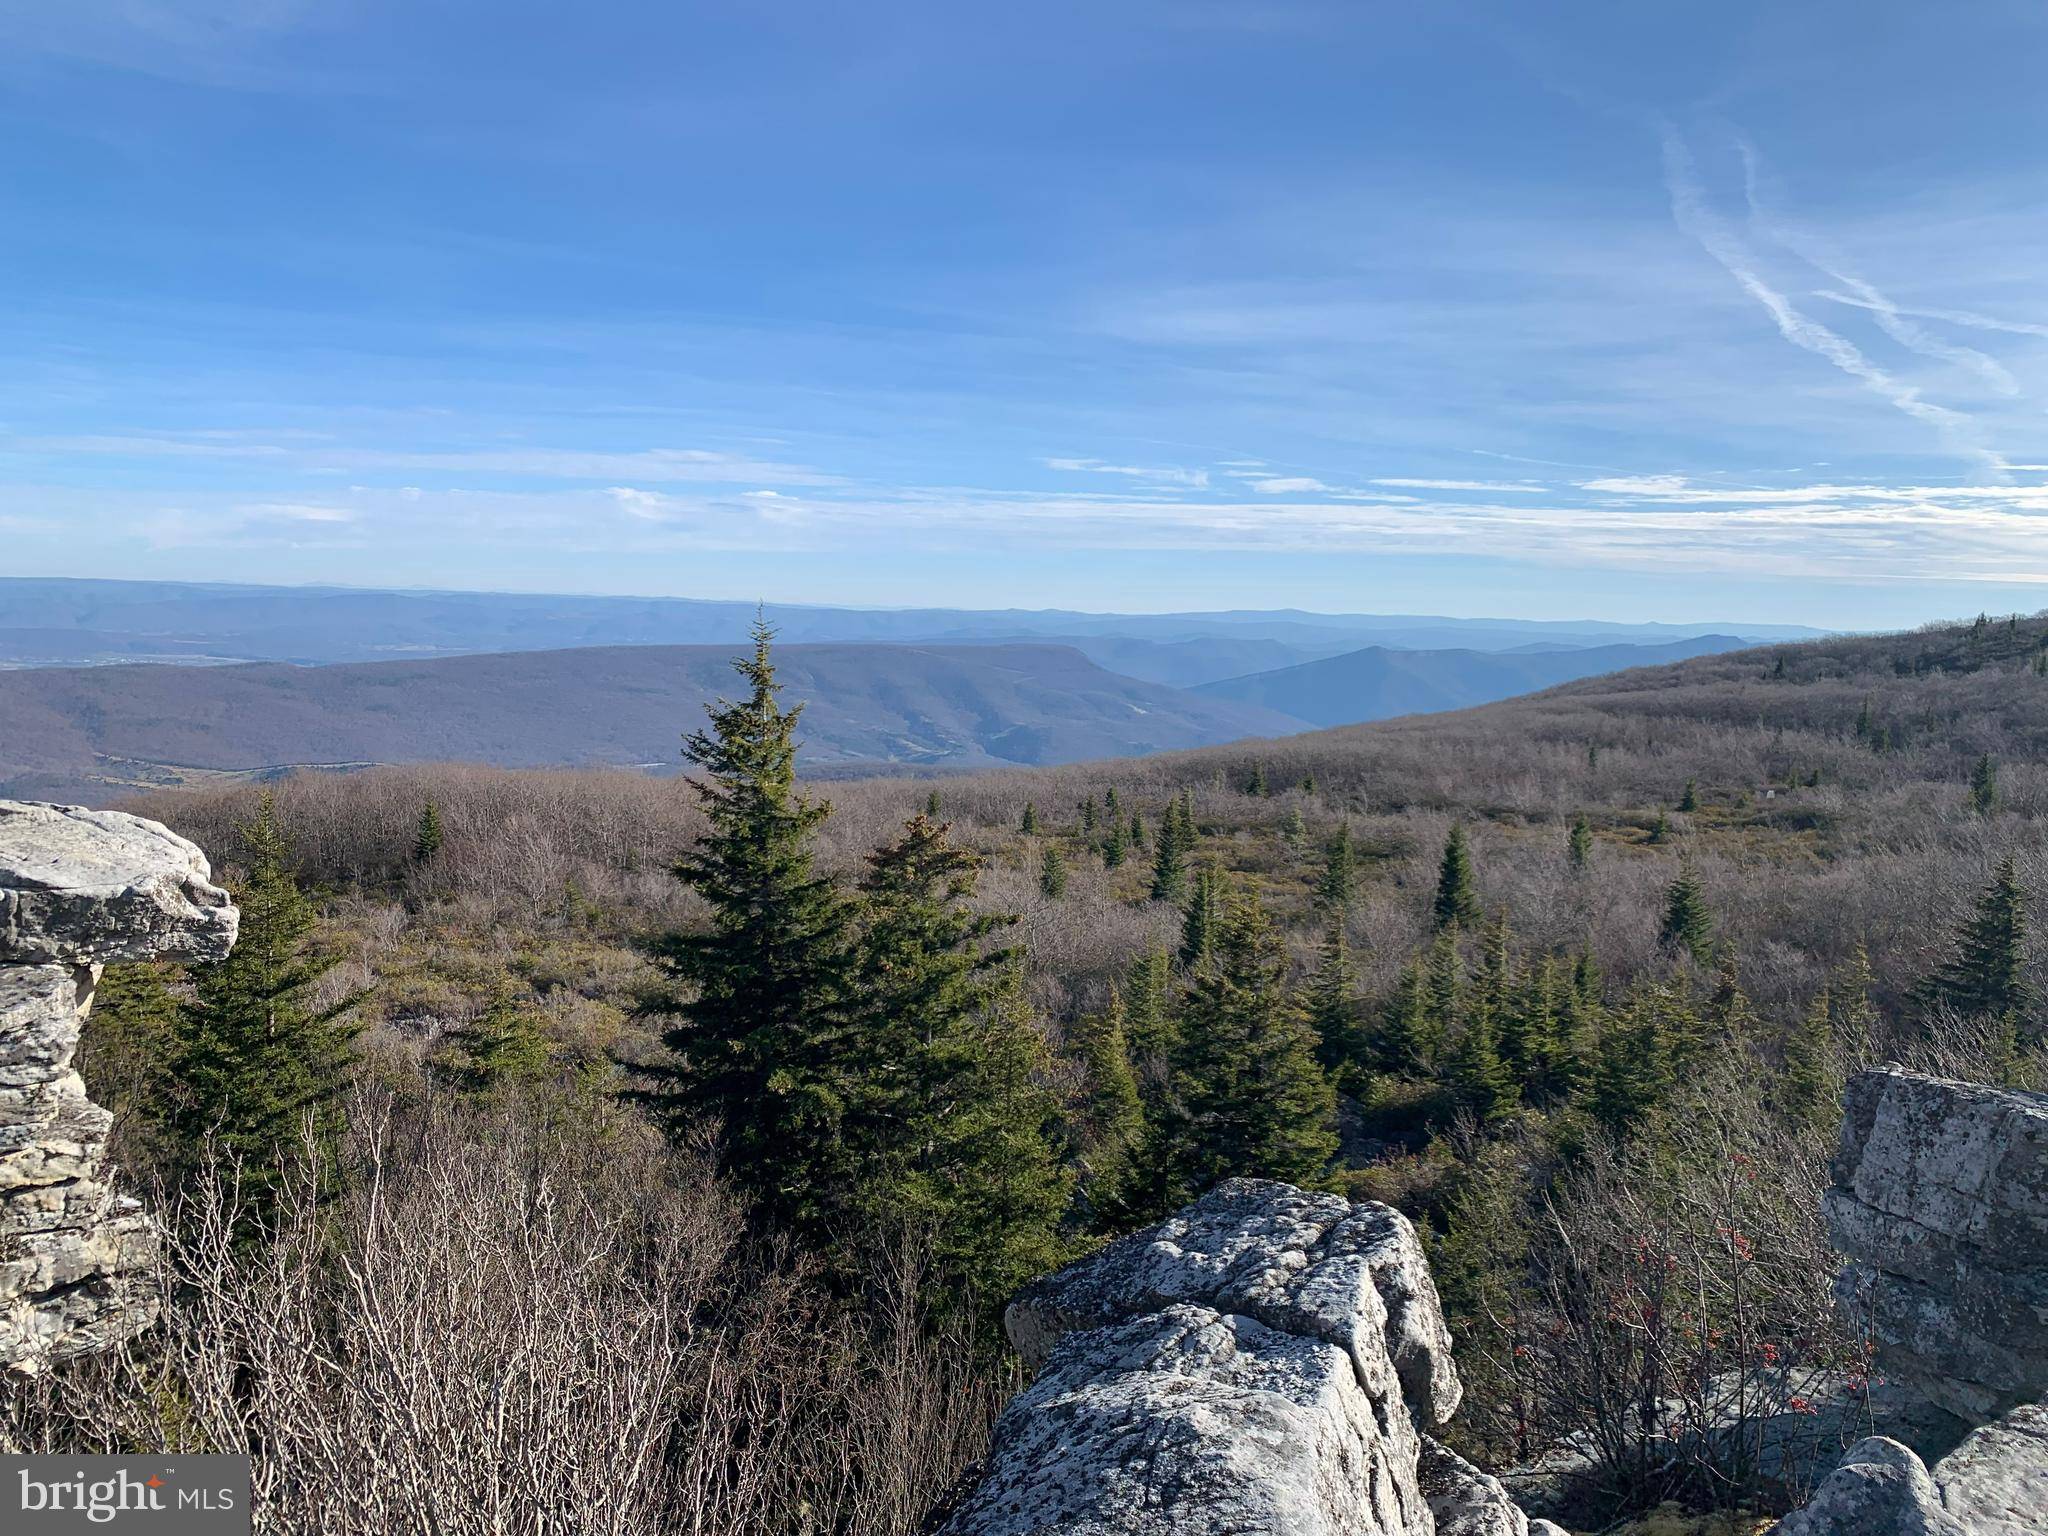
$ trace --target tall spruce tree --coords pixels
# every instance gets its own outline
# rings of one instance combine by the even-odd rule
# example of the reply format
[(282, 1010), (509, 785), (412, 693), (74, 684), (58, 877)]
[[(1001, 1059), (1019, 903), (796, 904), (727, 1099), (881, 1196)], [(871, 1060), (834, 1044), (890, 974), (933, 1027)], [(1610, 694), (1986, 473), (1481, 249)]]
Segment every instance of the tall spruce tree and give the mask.
[(1666, 1099), (1673, 1084), (1670, 1015), (1673, 999), (1665, 989), (1645, 985), (1637, 988), (1620, 1014), (1610, 1019), (1600, 1041), (1592, 1077), (1590, 1108), (1596, 1120), (1617, 1136), (1633, 1129), (1650, 1111)]
[(1318, 909), (1326, 915), (1334, 914), (1340, 919), (1347, 915), (1354, 899), (1356, 886), (1356, 859), (1350, 827), (1348, 821), (1339, 826), (1326, 848), (1324, 867), (1315, 887), (1314, 898)]
[(1086, 1076), (1080, 1131), (1097, 1178), (1116, 1179), (1145, 1128), (1145, 1118), (1130, 1046), (1129, 1017), (1121, 989), (1112, 986), (1107, 1007), (1101, 1013), (1084, 1016), (1076, 1029), (1075, 1046)]
[(1172, 1009), (1172, 976), (1168, 953), (1162, 945), (1155, 945), (1139, 956), (1127, 974), (1124, 996), (1131, 1050), (1139, 1059), (1168, 1057), (1177, 1038)]
[(1188, 888), (1188, 858), (1195, 846), (1196, 837), (1190, 796), (1185, 792), (1168, 802), (1156, 840), (1151, 894), (1152, 900), (1179, 903), (1186, 899)]
[(1462, 826), (1452, 825), (1440, 862), (1438, 881), (1432, 905), (1432, 916), (1437, 929), (1458, 925), (1471, 928), (1480, 920), (1481, 910), (1469, 846)]
[(284, 1185), (304, 1170), (324, 1189), (332, 1180), (345, 1119), (342, 1101), (353, 1056), (355, 993), (324, 1006), (315, 1001), (315, 986), (337, 963), (308, 951), (317, 914), (295, 879), (291, 845), (270, 795), (263, 795), (255, 819), (241, 830), (246, 878), (234, 891), (242, 915), (238, 941), (226, 959), (192, 968), (192, 994), (178, 1009), (163, 1075), (172, 1088), (158, 1100), (157, 1122), (175, 1170), (186, 1178), (203, 1172), (211, 1161), (222, 1177), (237, 1182), (255, 1221), (267, 1216)]
[(1109, 829), (1102, 842), (1101, 851), (1105, 867), (1111, 869), (1119, 867), (1124, 861), (1127, 850), (1126, 829), (1119, 816), (1109, 822)]
[(1972, 913), (1955, 935), (1947, 961), (1921, 986), (1921, 998), (1927, 1003), (1946, 1006), (1966, 1017), (1997, 1017), (2009, 1012), (2024, 1013), (2033, 1001), (2024, 973), (2027, 932), (2027, 896), (2021, 885), (2014, 860), (2008, 855), (1998, 864), (1991, 882), (1978, 897)]
[(1035, 802), (1027, 801), (1020, 817), (1019, 832), (1025, 835), (1035, 835), (1039, 829), (1038, 819)]
[(1575, 873), (1583, 873), (1590, 867), (1593, 849), (1593, 838), (1589, 822), (1584, 814), (1580, 813), (1575, 818), (1570, 829), (1567, 844), (1567, 861), (1569, 869)]
[(1988, 753), (1980, 757), (1972, 769), (1968, 800), (1971, 809), (1981, 816), (1990, 816), (1997, 807), (1999, 796), (1998, 772), (1996, 763)]
[(707, 830), (675, 866), (676, 879), (703, 898), (711, 911), (705, 930), (663, 934), (649, 945), (650, 956), (666, 982), (643, 1001), (643, 1012), (662, 1019), (669, 1061), (650, 1070), (646, 1100), (679, 1140), (710, 1124), (719, 1128), (718, 1161), (767, 1224), (818, 1233), (841, 1216), (860, 1171), (845, 1138), (849, 1099), (866, 1064), (859, 1059), (853, 916), (845, 890), (814, 867), (813, 838), (831, 809), (797, 791), (794, 733), (803, 709), (783, 710), (771, 654), (772, 630), (757, 621), (752, 654), (734, 663), (749, 689), (739, 701), (719, 700), (707, 724), (685, 740), (684, 758), (703, 772), (688, 780), (708, 822)]
[(1713, 919), (1702, 887), (1690, 863), (1682, 861), (1679, 873), (1667, 890), (1661, 932), (1662, 941), (1684, 951), (1701, 965), (1709, 964), (1713, 950)]
[(1222, 876), (1214, 865), (1205, 863), (1195, 874), (1183, 915), (1179, 962), (1185, 968), (1198, 969), (1208, 961), (1214, 948), (1222, 917)]
[(1832, 1024), (1833, 1013), (1828, 986), (1823, 986), (1796, 1027), (1788, 1034), (1783, 1048), (1784, 1068), (1777, 1098), (1781, 1111), (1795, 1124), (1816, 1125), (1838, 1119), (1841, 1084)]
[(1324, 939), (1304, 992), (1303, 1010), (1316, 1039), (1316, 1058), (1333, 1083), (1355, 1097), (1364, 1097), (1365, 1046), (1361, 1036), (1359, 1006), (1342, 913), (1333, 913), (1326, 919)]
[(1433, 1035), (1430, 990), (1427, 974), (1420, 960), (1412, 958), (1402, 973), (1375, 1042), (1373, 1058), (1382, 1069), (1397, 1075), (1418, 1072), (1429, 1056)]
[(1185, 1145), (1177, 1151), (1178, 1184), (1193, 1194), (1227, 1177), (1258, 1176), (1299, 1183), (1316, 1182), (1335, 1151), (1332, 1089), (1315, 1058), (1315, 1038), (1286, 991), (1284, 948), (1255, 895), (1245, 893), (1225, 902), (1218, 925), (1213, 961), (1195, 973), (1182, 1009), (1175, 1083), (1187, 1117)]
[(1068, 871), (1065, 858), (1057, 844), (1049, 844), (1043, 851), (1040, 864), (1039, 881), (1041, 895), (1048, 900), (1058, 900), (1064, 895), (1068, 884)]
[(439, 852), (444, 842), (444, 831), (436, 802), (430, 797), (424, 804), (416, 831), (412, 855), (412, 864), (423, 867), (431, 863)]

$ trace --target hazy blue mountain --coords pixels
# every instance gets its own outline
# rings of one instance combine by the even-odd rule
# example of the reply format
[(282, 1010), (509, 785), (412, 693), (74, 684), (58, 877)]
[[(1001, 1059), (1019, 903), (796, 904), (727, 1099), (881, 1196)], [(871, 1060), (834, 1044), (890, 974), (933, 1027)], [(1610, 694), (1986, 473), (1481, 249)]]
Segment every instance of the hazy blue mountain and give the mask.
[[(127, 787), (302, 765), (339, 766), (460, 759), (510, 766), (601, 765), (660, 771), (678, 767), (680, 736), (704, 722), (706, 702), (737, 690), (730, 645), (700, 647), (629, 647), (487, 654), (429, 660), (303, 667), (272, 663), (209, 667), (136, 665), (22, 669), (0, 673), (0, 796), (108, 800)], [(804, 766), (815, 773), (899, 765), (954, 769), (1140, 754), (1301, 730), (1304, 723), (1260, 706), (1208, 698), (1107, 672), (1070, 647), (1014, 644), (977, 646), (787, 645), (777, 657), (789, 701), (807, 704), (800, 731)]]
[(1743, 648), (1749, 642), (1733, 635), (1709, 635), (1661, 645), (1612, 645), (1583, 649), (1494, 652), (1471, 650), (1405, 651), (1377, 645), (1337, 656), (1204, 685), (1194, 691), (1208, 698), (1260, 705), (1324, 727), (1464, 707), (1491, 702), (1586, 677)]
[[(744, 642), (756, 605), (743, 602), (487, 593), (408, 592), (0, 577), (0, 666), (85, 665), (126, 661), (276, 660), (311, 664), (481, 653), (627, 645), (730, 645)], [(1002, 643), (1025, 639), (1085, 645), (1102, 664), (1150, 680), (1185, 685), (1378, 645), (1392, 648), (1500, 651), (1534, 643), (1574, 646), (1666, 642), (1712, 631), (1755, 640), (1802, 638), (1818, 633), (1793, 626), (1626, 625), (1252, 611), (1128, 615), (1062, 611), (882, 610), (776, 604), (766, 610), (785, 643)]]

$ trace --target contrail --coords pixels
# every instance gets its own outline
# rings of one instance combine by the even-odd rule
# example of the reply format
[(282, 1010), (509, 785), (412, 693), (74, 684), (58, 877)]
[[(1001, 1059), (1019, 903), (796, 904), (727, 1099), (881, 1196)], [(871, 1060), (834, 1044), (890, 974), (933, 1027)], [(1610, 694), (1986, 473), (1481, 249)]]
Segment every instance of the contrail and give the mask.
[[(1968, 311), (1902, 306), (1896, 310), (1900, 314), (1994, 332), (2033, 336), (2048, 336), (2048, 324), (2005, 320)], [(1816, 290), (1816, 296), (1838, 303), (1860, 308), (1873, 309), (1877, 307), (1865, 299), (1829, 290)]]
[(2003, 459), (1972, 440), (1968, 417), (1922, 399), (1917, 390), (1897, 380), (1869, 360), (1852, 342), (1804, 315), (1761, 278), (1747, 249), (1706, 203), (1696, 177), (1690, 152), (1668, 124), (1663, 131), (1665, 179), (1674, 219), (1681, 231), (1691, 236), (1768, 312), (1784, 339), (1829, 361), (1900, 411), (1931, 426), (1958, 455), (1977, 460), (1994, 473), (2004, 473)]
[(1959, 365), (1975, 373), (2000, 394), (2016, 398), (2022, 391), (2012, 376), (1999, 362), (1978, 350), (1945, 342), (1907, 319), (1904, 311), (1878, 288), (1850, 272), (1822, 242), (1792, 227), (1766, 209), (1759, 191), (1762, 161), (1752, 142), (1738, 134), (1735, 144), (1744, 164), (1745, 194), (1752, 222), (1778, 244), (1853, 291), (1860, 302), (1856, 305), (1871, 312), (1880, 328), (1906, 349), (1933, 359)]

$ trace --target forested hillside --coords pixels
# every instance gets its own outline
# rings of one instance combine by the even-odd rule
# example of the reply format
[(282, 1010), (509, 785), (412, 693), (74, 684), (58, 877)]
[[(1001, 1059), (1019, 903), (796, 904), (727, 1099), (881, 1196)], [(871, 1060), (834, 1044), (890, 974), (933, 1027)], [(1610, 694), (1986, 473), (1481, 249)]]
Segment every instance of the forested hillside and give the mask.
[[(283, 781), (264, 819), (253, 786), (158, 795), (136, 804), (231, 862), (277, 870), (276, 836), (319, 905), (317, 1002), (356, 1001), (358, 1080), (426, 1115), (519, 1112), (522, 1124), (609, 1126), (609, 1182), (657, 1179), (656, 1138), (696, 1158), (722, 1115), (719, 1194), (819, 1267), (773, 1271), (831, 1317), (847, 1352), (842, 1394), (774, 1422), (837, 1460), (800, 1487), (762, 1479), (757, 1529), (804, 1501), (842, 1501), (823, 1529), (906, 1529), (853, 1511), (881, 1483), (904, 1509), (941, 1488), (973, 1450), (1003, 1380), (986, 1327), (1007, 1286), (1082, 1245), (1161, 1213), (1219, 1176), (1255, 1172), (1394, 1200), (1427, 1226), (1471, 1395), (1459, 1430), (1488, 1463), (1527, 1460), (1596, 1425), (1585, 1497), (1600, 1519), (1662, 1499), (1781, 1507), (1796, 1491), (1714, 1442), (1659, 1460), (1623, 1404), (1675, 1402), (1703, 1423), (1807, 1411), (1819, 1370), (1836, 1393), (1866, 1391), (1857, 1341), (1832, 1314), (1815, 1206), (1840, 1077), (1858, 1061), (1893, 1057), (2018, 1084), (2040, 1071), (2044, 953), (2027, 907), (2048, 885), (2048, 621), (2038, 617), (1704, 657), (1463, 712), (1222, 748), (924, 784), (882, 779), (795, 790), (767, 655), (692, 750), (704, 789), (622, 775), (428, 766)], [(96, 1026), (97, 1096), (135, 1111), (132, 1156), (162, 1157), (130, 1082), (168, 1012), (114, 1004)], [(918, 1443), (880, 1448), (855, 1432), (886, 1380), (917, 1398)], [(880, 1371), (878, 1351), (904, 1348), (903, 1242), (917, 1252), (917, 1383)], [(768, 1350), (748, 1390), (787, 1393), (802, 1371)]]

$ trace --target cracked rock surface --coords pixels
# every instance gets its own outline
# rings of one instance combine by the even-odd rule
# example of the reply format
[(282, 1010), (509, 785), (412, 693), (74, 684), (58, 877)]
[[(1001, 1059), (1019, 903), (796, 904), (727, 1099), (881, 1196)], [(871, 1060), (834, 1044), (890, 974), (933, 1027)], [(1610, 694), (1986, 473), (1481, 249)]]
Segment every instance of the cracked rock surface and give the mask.
[(1027, 1287), (1005, 1315), (1009, 1336), (1038, 1377), (1002, 1414), (982, 1478), (939, 1529), (947, 1536), (1273, 1533), (1277, 1536), (1523, 1536), (1532, 1526), (1495, 1482), (1430, 1442), (1422, 1430), (1449, 1419), (1461, 1394), (1438, 1298), (1413, 1227), (1394, 1209), (1256, 1180), (1229, 1180), (1174, 1216)]
[(110, 1116), (90, 1100), (72, 1062), (103, 964), (165, 956), (204, 960), (226, 955), (236, 936), (237, 913), (198, 848), (156, 823), (122, 813), (0, 800), (0, 1370), (35, 1372), (56, 1360), (106, 1347), (148, 1325), (154, 1304), (124, 1279), (149, 1265), (156, 1251), (153, 1230), (136, 1201), (118, 1196), (100, 1176)]

